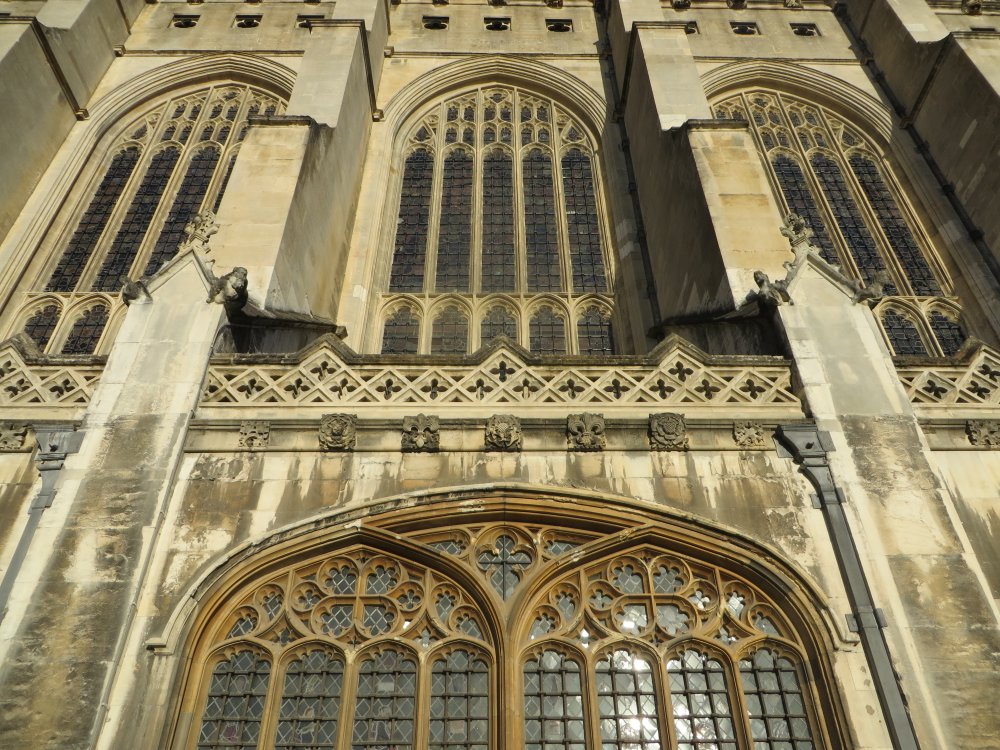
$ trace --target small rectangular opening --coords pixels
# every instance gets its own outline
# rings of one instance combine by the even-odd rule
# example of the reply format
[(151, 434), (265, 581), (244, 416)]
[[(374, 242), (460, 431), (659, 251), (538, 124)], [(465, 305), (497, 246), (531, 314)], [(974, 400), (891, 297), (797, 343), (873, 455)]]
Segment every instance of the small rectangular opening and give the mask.
[(790, 27), (793, 33), (798, 36), (810, 37), (821, 36), (815, 23), (791, 23)]
[(747, 36), (754, 35), (760, 35), (760, 31), (758, 25), (754, 22), (741, 22), (730, 22), (731, 29), (734, 34)]
[(446, 30), (449, 25), (449, 17), (443, 16), (424, 16), (422, 19), (423, 28), (430, 30)]
[(548, 31), (558, 33), (573, 32), (573, 21), (570, 19), (546, 19), (546, 27)]
[(237, 28), (241, 28), (245, 29), (250, 28), (255, 28), (259, 26), (262, 19), (262, 15), (253, 14), (255, 15), (237, 15), (234, 22), (234, 26)]
[(484, 28), (489, 31), (506, 31), (511, 29), (511, 21), (510, 17), (486, 17), (484, 20)]
[(309, 29), (314, 21), (323, 20), (324, 16), (320, 14), (301, 14), (296, 16), (296, 25), (298, 28)]
[(185, 14), (176, 14), (172, 16), (171, 25), (172, 27), (181, 29), (192, 28), (196, 26), (200, 17), (199, 15)]

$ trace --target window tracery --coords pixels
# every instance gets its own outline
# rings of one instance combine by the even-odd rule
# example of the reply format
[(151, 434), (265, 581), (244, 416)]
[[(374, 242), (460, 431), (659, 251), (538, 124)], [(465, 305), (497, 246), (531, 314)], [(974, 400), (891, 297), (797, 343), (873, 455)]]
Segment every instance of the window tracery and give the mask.
[[(426, 530), (397, 529), (423, 550), (419, 562), (363, 544), (350, 544), (270, 573), (233, 594), (208, 631), (201, 677), (193, 676), (195, 711), (201, 713), (191, 747), (348, 748), (355, 750), (431, 747), (435, 750), (499, 750), (508, 739), (528, 750), (583, 750), (600, 745), (606, 750), (810, 750), (825, 747), (805, 658), (790, 622), (761, 589), (737, 575), (663, 547), (642, 543), (614, 552), (588, 555), (583, 549), (604, 549), (612, 537), (596, 531), (524, 524), (486, 522)], [(520, 711), (517, 725), (496, 733), (498, 690)], [(508, 654), (520, 654), (511, 669), (496, 669), (497, 637)]]
[[(551, 323), (562, 328), (562, 335), (536, 337), (536, 342), (554, 346), (536, 349), (540, 354), (578, 353), (576, 319), (586, 311), (577, 298), (584, 293), (599, 295), (606, 306), (611, 307), (606, 241), (602, 223), (594, 147), (586, 133), (568, 112), (552, 101), (514, 88), (491, 86), (452, 97), (424, 113), (412, 129), (402, 152), (402, 172), (393, 255), (382, 316), (385, 321), (402, 295), (426, 312), (448, 294), (456, 294), (472, 311), (469, 327), (474, 335), (462, 337), (459, 330), (449, 345), (433, 333), (418, 335), (418, 352), (466, 352), (501, 334), (525, 341), (531, 340), (530, 305), (536, 294), (554, 294), (575, 317)], [(514, 325), (497, 319), (501, 314), (485, 295), (504, 294), (506, 311), (514, 315)], [(607, 353), (614, 340), (609, 334), (597, 351), (590, 341), (586, 353)], [(421, 317), (436, 326), (434, 315)], [(383, 335), (382, 352), (388, 349)]]
[[(43, 296), (58, 296), (66, 309), (84, 300), (107, 297), (105, 323), (118, 303), (110, 295), (117, 295), (125, 279), (153, 274), (175, 255), (184, 237), (184, 228), (203, 208), (218, 208), (247, 129), (247, 117), (256, 114), (274, 114), (283, 110), (283, 103), (272, 95), (246, 85), (219, 84), (169, 99), (129, 123), (111, 146), (102, 169), (93, 178), (96, 184), (84, 198), (74, 222), (71, 217), (63, 237), (52, 237), (53, 246), (61, 250), (47, 277), (26, 293), (26, 306)], [(35, 327), (28, 333), (38, 342), (57, 347), (64, 340), (63, 353), (92, 354), (95, 349), (73, 342), (80, 320), (58, 320), (46, 337)], [(91, 335), (88, 340), (96, 347), (102, 336)]]
[[(716, 117), (748, 122), (760, 145), (785, 207), (805, 218), (825, 259), (840, 266), (850, 275), (870, 284), (878, 271), (887, 271), (890, 278), (884, 293), (914, 302), (915, 308), (925, 308), (926, 298), (940, 298), (949, 292), (949, 283), (915, 217), (909, 212), (887, 164), (874, 142), (832, 111), (783, 93), (755, 90), (726, 98), (715, 105)], [(879, 319), (896, 354), (946, 354), (959, 348), (965, 335), (961, 328), (949, 329), (919, 310), (919, 328), (928, 330), (925, 338), (910, 319), (895, 314)]]

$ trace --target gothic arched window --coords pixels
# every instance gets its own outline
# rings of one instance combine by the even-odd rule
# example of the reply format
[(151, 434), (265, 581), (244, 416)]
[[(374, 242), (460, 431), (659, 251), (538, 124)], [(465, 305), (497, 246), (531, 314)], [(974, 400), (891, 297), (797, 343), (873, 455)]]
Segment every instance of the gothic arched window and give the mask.
[(758, 139), (786, 207), (806, 219), (826, 260), (842, 265), (848, 273), (867, 282), (879, 271), (888, 269), (892, 282), (889, 293), (922, 296), (941, 296), (943, 287), (928, 258), (926, 243), (918, 240), (915, 220), (903, 214), (902, 203), (891, 184), (888, 167), (873, 142), (842, 117), (829, 110), (785, 94), (763, 91), (752, 91), (720, 101), (715, 108), (717, 117), (747, 121)]
[[(93, 187), (83, 195), (76, 212), (66, 224), (65, 234), (52, 240), (57, 256), (47, 275), (26, 292), (28, 306), (38, 297), (58, 295), (75, 304), (89, 296), (103, 305), (103, 321), (93, 307), (86, 321), (56, 321), (46, 338), (35, 324), (24, 329), (38, 342), (65, 341), (61, 353), (92, 353), (110, 314), (119, 303), (117, 295), (125, 280), (152, 275), (175, 255), (185, 236), (185, 226), (202, 211), (218, 209), (241, 145), (247, 133), (247, 117), (256, 114), (274, 114), (283, 111), (283, 103), (272, 95), (246, 85), (219, 84), (172, 98), (131, 121), (104, 152), (103, 163), (93, 178)], [(85, 342), (76, 329), (82, 325), (88, 333)]]
[[(561, 335), (534, 337), (538, 354), (612, 353), (613, 341), (609, 331), (600, 346), (578, 337), (592, 328), (580, 295), (598, 296), (605, 307), (611, 309), (609, 250), (601, 212), (598, 168), (593, 140), (568, 111), (549, 99), (511, 87), (489, 86), (450, 98), (423, 113), (410, 129), (400, 157), (400, 194), (383, 321), (394, 311), (402, 294), (423, 311), (422, 320), (437, 328), (438, 318), (429, 312), (446, 296), (461, 296), (473, 312), (467, 323), (470, 333), (461, 352), (481, 346), (500, 334), (518, 340), (518, 332), (531, 328), (529, 311), (533, 297), (543, 293), (558, 296), (569, 310), (570, 318), (552, 323), (564, 327)], [(420, 351), (458, 353), (458, 348), (441, 349), (441, 338), (434, 332), (420, 336)], [(488, 297), (504, 294), (503, 312)], [(388, 350), (383, 336), (382, 351)]]
[(192, 748), (350, 748), (354, 750), (510, 750), (817, 750), (837, 746), (817, 698), (828, 693), (789, 619), (761, 588), (737, 574), (678, 552), (676, 546), (634, 542), (622, 548), (622, 535), (575, 524), (545, 527), (488, 517), (416, 531), (411, 522), (385, 528), (417, 555), (403, 557), (354, 538), (278, 567), (268, 562), (265, 576), (233, 587), (201, 629), (186, 703), (198, 718), (188, 736), (170, 746)]

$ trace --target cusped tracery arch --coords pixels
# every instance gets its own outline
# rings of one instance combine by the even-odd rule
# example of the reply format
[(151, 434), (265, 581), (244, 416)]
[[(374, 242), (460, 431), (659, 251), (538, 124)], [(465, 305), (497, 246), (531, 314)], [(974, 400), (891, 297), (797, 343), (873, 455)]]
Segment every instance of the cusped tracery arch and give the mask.
[[(423, 306), (446, 293), (467, 298), (475, 312), (468, 325), (475, 334), (467, 339), (466, 347), (484, 345), (494, 329), (477, 301), (487, 294), (505, 294), (511, 301), (519, 332), (528, 328), (528, 307), (537, 294), (557, 295), (567, 307), (580, 295), (597, 294), (610, 309), (613, 271), (594, 139), (575, 114), (554, 99), (512, 86), (485, 85), (449, 97), (421, 111), (402, 132), (395, 228), (385, 286), (387, 295), (410, 295)], [(576, 353), (576, 328), (566, 325), (569, 344), (539, 353)], [(433, 335), (422, 335), (420, 352), (435, 352)]]
[(794, 595), (787, 569), (767, 585), (761, 556), (740, 565), (722, 548), (706, 548), (704, 534), (627, 513), (618, 516), (580, 498), (576, 509), (543, 507), (523, 500), (484, 502), (477, 514), (447, 504), (385, 512), (325, 538), (311, 526), (309, 543), (285, 537), (287, 550), (263, 547), (260, 562), (241, 557), (239, 576), (209, 585), (193, 638), (179, 711), (196, 717), (189, 730), (177, 724), (172, 748), (418, 748), (486, 750), (519, 747), (547, 750), (615, 749), (730, 750), (839, 747), (842, 740), (822, 630), (804, 604), (811, 597)]

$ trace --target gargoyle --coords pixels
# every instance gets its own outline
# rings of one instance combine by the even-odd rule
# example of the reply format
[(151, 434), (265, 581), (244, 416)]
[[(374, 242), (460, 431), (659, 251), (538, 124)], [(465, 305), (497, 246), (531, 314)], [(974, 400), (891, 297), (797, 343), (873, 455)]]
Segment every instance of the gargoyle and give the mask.
[(875, 273), (870, 284), (864, 285), (860, 282), (856, 282), (856, 290), (852, 298), (855, 303), (866, 302), (870, 305), (885, 296), (885, 288), (891, 281), (887, 270), (883, 269)]
[(762, 271), (758, 270), (754, 272), (754, 280), (758, 287), (758, 290), (754, 296), (763, 306), (774, 307), (791, 300), (787, 289), (788, 283), (787, 279), (771, 281), (767, 274)]
[(227, 311), (236, 311), (242, 309), (248, 300), (248, 273), (245, 267), (235, 267), (232, 271), (213, 280), (206, 302), (212, 302), (224, 305)]

